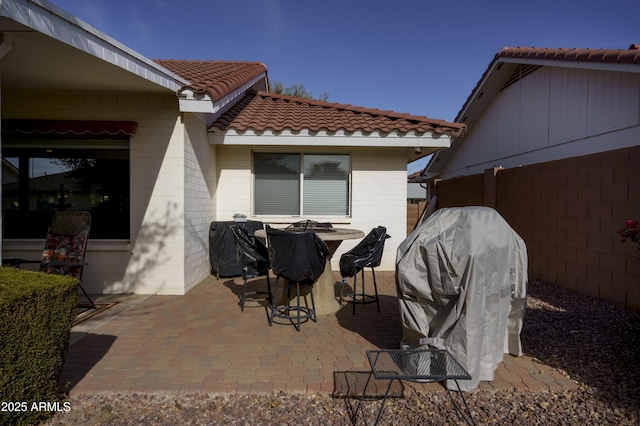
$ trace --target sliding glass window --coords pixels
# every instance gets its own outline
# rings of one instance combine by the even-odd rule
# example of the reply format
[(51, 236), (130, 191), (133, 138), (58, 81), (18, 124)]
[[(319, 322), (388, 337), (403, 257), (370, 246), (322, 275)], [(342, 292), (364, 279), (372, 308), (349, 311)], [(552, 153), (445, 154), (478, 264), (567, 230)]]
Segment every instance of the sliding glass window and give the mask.
[(345, 154), (264, 153), (253, 153), (254, 187), (254, 215), (319, 216), (348, 216), (350, 212), (350, 156)]

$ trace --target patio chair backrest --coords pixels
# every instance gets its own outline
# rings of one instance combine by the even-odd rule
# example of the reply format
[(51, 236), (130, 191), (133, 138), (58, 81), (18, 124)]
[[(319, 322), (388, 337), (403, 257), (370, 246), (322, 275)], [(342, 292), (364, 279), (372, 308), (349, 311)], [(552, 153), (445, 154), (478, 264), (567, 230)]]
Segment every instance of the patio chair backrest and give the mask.
[[(86, 249), (91, 220), (90, 213), (82, 211), (59, 211), (55, 213), (51, 226), (48, 228), (40, 272), (71, 276), (81, 279), (82, 277), (83, 265)], [(81, 264), (77, 266), (68, 266), (56, 264), (49, 264), (52, 262), (65, 262)]]
[(244, 278), (251, 278), (264, 275), (268, 272), (269, 265), (268, 262), (268, 252), (266, 246), (246, 229), (239, 226), (232, 225), (230, 228), (233, 235), (236, 247), (237, 260), (242, 268)]
[(312, 231), (285, 231), (272, 228), (266, 225), (270, 265), (275, 274), (293, 282), (310, 283), (315, 283), (322, 274), (326, 265), (326, 258), (331, 254), (326, 244)]
[(342, 277), (352, 277), (361, 270), (366, 267), (376, 267), (380, 265), (384, 247), (385, 240), (390, 237), (386, 232), (386, 227), (378, 226), (371, 231), (360, 243), (350, 250), (342, 255), (339, 264)]

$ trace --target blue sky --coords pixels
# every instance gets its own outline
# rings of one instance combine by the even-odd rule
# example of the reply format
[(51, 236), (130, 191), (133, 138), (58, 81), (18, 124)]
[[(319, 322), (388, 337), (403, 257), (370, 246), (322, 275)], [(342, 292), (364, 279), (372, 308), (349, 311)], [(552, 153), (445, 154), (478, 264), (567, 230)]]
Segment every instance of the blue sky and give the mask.
[[(282, 81), (285, 85), (302, 84), (316, 96), (328, 91), (329, 101), (420, 115), (452, 121), (498, 50), (505, 46), (566, 47), (621, 49), (640, 42), (640, 25), (637, 18), (638, 0), (542, 0), (525, 2), (516, 0), (459, 0), (455, 2), (422, 0), (321, 0), (53, 0), (54, 4), (71, 13), (145, 56), (154, 59), (244, 60), (263, 62), (267, 67), (270, 81)], [(412, 164), (410, 172), (421, 167)]]

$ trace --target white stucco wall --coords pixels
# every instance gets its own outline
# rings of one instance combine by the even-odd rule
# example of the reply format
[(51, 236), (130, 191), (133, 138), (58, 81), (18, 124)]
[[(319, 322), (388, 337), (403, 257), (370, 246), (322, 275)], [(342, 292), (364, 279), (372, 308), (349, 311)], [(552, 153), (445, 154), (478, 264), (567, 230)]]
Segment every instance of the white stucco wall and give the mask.
[[(202, 256), (193, 256), (196, 238), (207, 238), (202, 233), (203, 224), (190, 225), (185, 237), (185, 208), (191, 221), (197, 222), (194, 212), (208, 216), (210, 212), (200, 212), (202, 200), (185, 205), (185, 187), (203, 179), (193, 172), (201, 158), (206, 158), (208, 149), (185, 147), (185, 130), (177, 109), (175, 94), (158, 95), (103, 93), (8, 92), (3, 93), (3, 118), (65, 119), (82, 120), (130, 120), (138, 122), (138, 129), (130, 144), (130, 202), (131, 240), (89, 240), (84, 279), (86, 289), (91, 293), (133, 293), (182, 294), (201, 275), (205, 262)], [(3, 255), (37, 259), (41, 256), (44, 240), (4, 240)], [(185, 262), (186, 256), (192, 271), (186, 273)], [(185, 163), (189, 163), (191, 171), (186, 172)], [(208, 192), (199, 187), (198, 193)]]
[[(385, 226), (392, 238), (386, 241), (381, 270), (395, 270), (395, 250), (406, 236), (406, 149), (386, 148), (332, 148), (308, 147), (302, 148), (263, 146), (240, 146), (218, 145), (217, 150), (217, 171), (216, 214), (217, 220), (231, 220), (235, 213), (243, 213), (253, 220), (260, 220), (275, 226), (288, 224), (303, 219), (311, 219), (321, 221), (330, 221), (336, 226), (360, 229), (367, 233), (378, 225)], [(252, 216), (252, 154), (253, 150), (281, 152), (304, 152), (351, 153), (352, 182), (351, 203), (351, 217), (296, 217)], [(332, 261), (333, 270), (337, 270), (340, 255), (357, 244), (359, 240), (347, 240), (341, 244)]]

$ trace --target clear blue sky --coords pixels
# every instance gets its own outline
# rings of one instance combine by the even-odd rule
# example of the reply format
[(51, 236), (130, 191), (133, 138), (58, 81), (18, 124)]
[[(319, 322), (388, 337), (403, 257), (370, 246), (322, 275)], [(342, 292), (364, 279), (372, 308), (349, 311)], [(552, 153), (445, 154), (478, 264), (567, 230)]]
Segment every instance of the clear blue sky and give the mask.
[(549, 1), (487, 0), (434, 1), (430, 0), (166, 0), (52, 0), (54, 4), (71, 13), (146, 57), (157, 59), (243, 60), (263, 62), (267, 67), (270, 81), (282, 81), (285, 85), (302, 84), (316, 96), (328, 91), (329, 101), (420, 115), (452, 121), (498, 50), (505, 46), (566, 47), (621, 49), (640, 42), (640, 25), (637, 0), (561, 0)]

